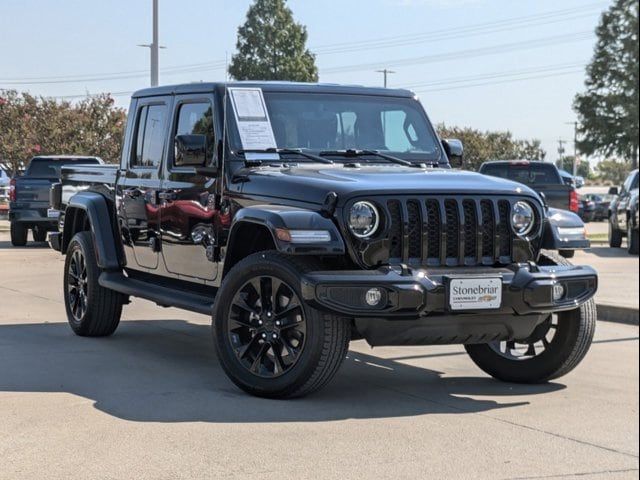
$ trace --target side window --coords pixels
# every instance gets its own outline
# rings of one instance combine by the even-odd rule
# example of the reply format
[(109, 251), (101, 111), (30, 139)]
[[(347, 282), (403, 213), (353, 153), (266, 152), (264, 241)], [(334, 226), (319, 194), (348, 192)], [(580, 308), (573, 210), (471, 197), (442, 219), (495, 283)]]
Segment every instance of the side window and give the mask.
[(141, 107), (138, 122), (136, 136), (136, 148), (135, 155), (132, 159), (132, 167), (158, 167), (162, 160), (162, 156), (164, 148), (166, 119), (167, 115), (165, 105), (150, 105)]
[(208, 162), (212, 159), (215, 149), (215, 138), (213, 122), (213, 114), (211, 104), (207, 102), (201, 103), (186, 103), (179, 106), (177, 124), (175, 135), (203, 135), (206, 139), (206, 158)]

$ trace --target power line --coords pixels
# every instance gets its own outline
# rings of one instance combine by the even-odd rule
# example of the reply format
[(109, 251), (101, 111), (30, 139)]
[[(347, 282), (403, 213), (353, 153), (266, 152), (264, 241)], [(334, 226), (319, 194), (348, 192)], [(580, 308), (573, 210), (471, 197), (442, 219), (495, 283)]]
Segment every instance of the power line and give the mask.
[(533, 75), (524, 77), (509, 79), (475, 83), (446, 87), (414, 91), (414, 93), (438, 92), (442, 91), (462, 89), (482, 86), (495, 85), (523, 81), (557, 77), (569, 75), (583, 72), (583, 68), (578, 68), (580, 69), (569, 70), (562, 72), (538, 75)]
[(518, 17), (505, 20), (477, 24), (459, 28), (450, 28), (423, 33), (381, 38), (345, 43), (340, 43), (312, 49), (313, 52), (319, 55), (353, 52), (372, 49), (379, 49), (423, 43), (429, 41), (451, 39), (466, 38), (479, 35), (483, 35), (536, 26), (547, 25), (590, 17), (594, 14), (588, 10), (601, 9), (604, 3), (600, 2), (590, 7), (583, 7), (523, 17)]
[(496, 45), (474, 49), (470, 49), (425, 56), (414, 57), (397, 60), (389, 60), (382, 62), (375, 62), (328, 68), (321, 70), (321, 75), (360, 71), (367, 70), (375, 70), (381, 68), (413, 65), (455, 60), (502, 53), (526, 50), (547, 46), (575, 42), (593, 38), (594, 33), (589, 30), (540, 38), (532, 40)]
[[(526, 26), (541, 25), (571, 20), (590, 15), (589, 11), (599, 9), (606, 5), (606, 2), (597, 2), (578, 7), (547, 12), (527, 16), (515, 17), (456, 28), (448, 28), (425, 33), (417, 33), (351, 42), (344, 42), (325, 45), (310, 49), (320, 55), (324, 55), (336, 53), (344, 53), (374, 48), (378, 49), (405, 45), (433, 40), (464, 38), (481, 34), (495, 33), (507, 29), (522, 28)], [(52, 83), (75, 83), (142, 78), (147, 75), (148, 69), (103, 73), (66, 75), (58, 76), (36, 76), (4, 78), (0, 78), (0, 83), (7, 85), (34, 85)], [(193, 73), (216, 70), (223, 70), (227, 62), (225, 58), (213, 61), (182, 65), (165, 68), (159, 71), (165, 74)], [(330, 68), (327, 73), (332, 73)]]
[(398, 88), (413, 89), (421, 87), (433, 87), (443, 85), (450, 85), (460, 83), (466, 83), (476, 81), (524, 75), (529, 75), (539, 73), (561, 71), (569, 69), (573, 70), (577, 68), (584, 68), (587, 62), (578, 62), (580, 63), (559, 64), (534, 67), (523, 69), (507, 71), (494, 72), (470, 76), (465, 76), (451, 77), (413, 84), (407, 84), (399, 86)]

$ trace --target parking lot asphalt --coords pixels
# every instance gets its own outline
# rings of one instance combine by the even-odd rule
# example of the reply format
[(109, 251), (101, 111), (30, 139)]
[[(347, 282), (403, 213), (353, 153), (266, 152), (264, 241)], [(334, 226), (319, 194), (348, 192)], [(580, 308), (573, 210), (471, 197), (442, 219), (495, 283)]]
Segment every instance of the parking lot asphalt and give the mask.
[(460, 347), (369, 348), (364, 342), (354, 342), (342, 370), (328, 387), (311, 397), (293, 401), (275, 401), (253, 398), (237, 390), (224, 375), (212, 350), (208, 318), (135, 300), (125, 308), (123, 322), (115, 336), (105, 339), (76, 338), (67, 326), (61, 296), (63, 258), (43, 244), (11, 249), (7, 233), (0, 232), (0, 479), (46, 479), (305, 478), (347, 479), (394, 478), (544, 479), (551, 478), (638, 478), (639, 460), (638, 411), (638, 327), (600, 321), (592, 349), (577, 371), (548, 385), (524, 386), (495, 382), (476, 369)]

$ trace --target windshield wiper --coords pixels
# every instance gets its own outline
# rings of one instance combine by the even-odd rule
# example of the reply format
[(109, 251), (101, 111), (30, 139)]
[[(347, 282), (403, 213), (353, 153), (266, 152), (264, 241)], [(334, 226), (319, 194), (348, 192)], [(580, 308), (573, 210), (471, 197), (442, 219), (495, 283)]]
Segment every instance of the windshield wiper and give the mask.
[(411, 167), (420, 168), (424, 168), (424, 164), (411, 162), (400, 158), (382, 153), (376, 150), (362, 150), (348, 149), (346, 150), (333, 150), (323, 151), (318, 154), (321, 156), (342, 156), (348, 158), (352, 158), (366, 156), (375, 156), (389, 161), (396, 164)]
[(292, 155), (296, 154), (315, 161), (320, 163), (329, 164), (335, 164), (332, 160), (324, 158), (323, 157), (306, 152), (301, 149), (279, 148), (269, 148), (267, 149), (250, 149), (238, 150), (239, 154), (253, 153), (260, 154), (288, 154)]

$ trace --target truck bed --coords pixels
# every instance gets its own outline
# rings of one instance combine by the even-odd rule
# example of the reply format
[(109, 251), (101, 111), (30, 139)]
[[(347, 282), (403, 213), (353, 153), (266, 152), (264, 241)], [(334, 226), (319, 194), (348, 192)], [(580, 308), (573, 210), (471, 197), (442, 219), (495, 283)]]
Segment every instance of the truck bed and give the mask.
[(62, 202), (65, 206), (71, 197), (77, 193), (89, 188), (98, 189), (108, 195), (113, 195), (119, 165), (105, 164), (103, 165), (92, 165), (66, 166), (62, 168), (61, 180), (62, 186)]

